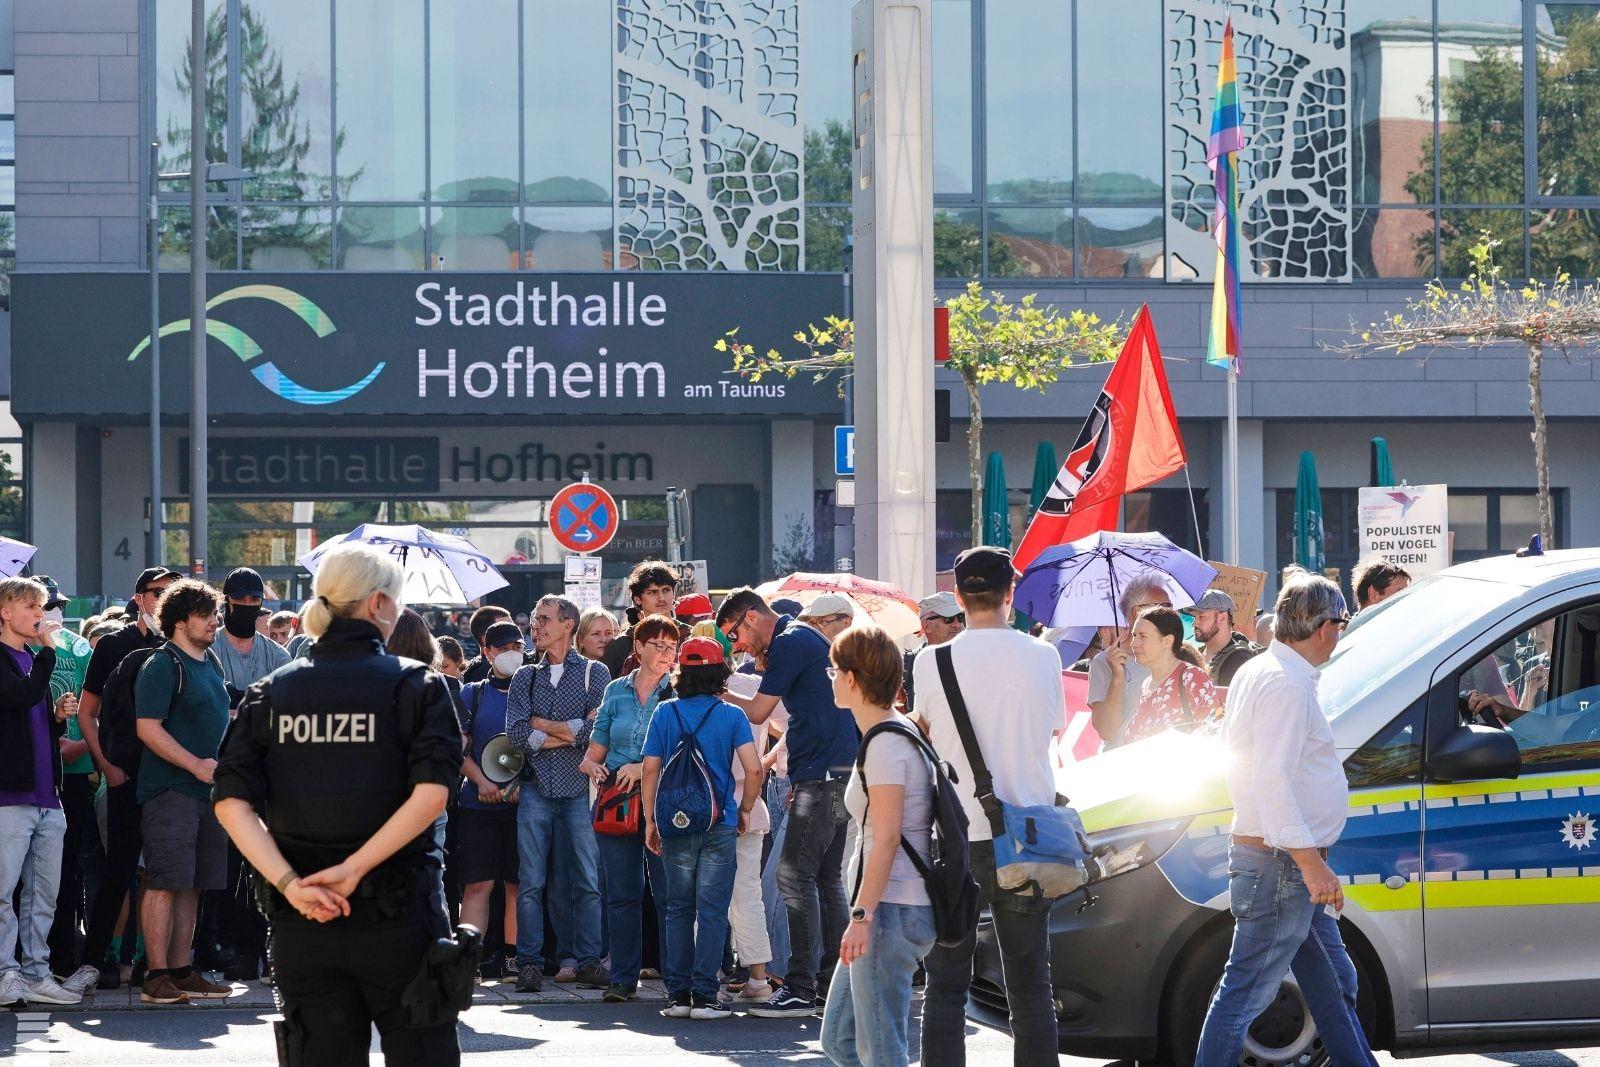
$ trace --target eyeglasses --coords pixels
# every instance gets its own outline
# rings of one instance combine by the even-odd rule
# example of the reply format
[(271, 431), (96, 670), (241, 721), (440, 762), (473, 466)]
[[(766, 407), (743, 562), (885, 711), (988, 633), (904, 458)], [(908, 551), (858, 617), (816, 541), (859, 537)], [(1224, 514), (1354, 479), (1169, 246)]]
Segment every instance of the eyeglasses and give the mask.
[(679, 646), (674, 643), (663, 641), (651, 641), (645, 643), (644, 647), (662, 655), (675, 655)]
[(739, 616), (739, 617), (728, 630), (724, 631), (724, 636), (731, 642), (737, 640), (740, 628), (744, 623), (751, 611), (747, 610)]
[(841, 672), (842, 669), (835, 666), (830, 666), (825, 668), (827, 675), (830, 680), (836, 680)]
[(1347, 628), (1352, 619), (1348, 614), (1343, 616), (1329, 618), (1324, 621), (1334, 623), (1341, 631)]

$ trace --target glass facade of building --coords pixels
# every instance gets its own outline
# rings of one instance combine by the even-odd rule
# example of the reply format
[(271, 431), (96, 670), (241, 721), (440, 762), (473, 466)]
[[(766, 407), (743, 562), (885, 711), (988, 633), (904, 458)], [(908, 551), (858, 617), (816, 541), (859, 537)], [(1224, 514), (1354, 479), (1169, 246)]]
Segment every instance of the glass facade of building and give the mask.
[[(208, 156), (242, 165), (254, 177), (214, 191), (207, 245), (216, 267), (271, 270), (732, 269), (838, 271), (850, 210), (849, 0), (765, 0), (718, 24), (673, 22), (685, 13), (647, 0), (274, 0), (211, 0)], [(1320, 236), (1292, 224), (1295, 190), (1258, 208), (1245, 227), (1261, 258), (1299, 265), (1302, 278), (1405, 279), (1461, 275), (1480, 232), (1492, 233), (1511, 272), (1600, 274), (1600, 182), (1592, 169), (1600, 128), (1600, 6), (1514, 0), (1306, 0), (1284, 40), (1308, 37), (1339, 62), (1316, 98), (1338, 129), (1275, 122), (1267, 96), (1286, 71), (1269, 40), (1241, 43), (1240, 72), (1261, 103), (1252, 151), (1277, 152), (1291, 181), (1316, 190), (1325, 171), (1338, 251), (1324, 257)], [(1184, 205), (1209, 202), (1210, 190), (1177, 171), (1179, 112), (1212, 90), (1183, 82), (1175, 55), (1191, 45), (1206, 55), (1205, 20), (1174, 4), (1101, 4), (1082, 0), (934, 0), (935, 264), (939, 278), (1162, 279), (1179, 267), (1166, 216), (1203, 230)], [(155, 0), (154, 131), (165, 144), (163, 170), (187, 167), (189, 0)], [(191, 224), (182, 188), (163, 191), (163, 260), (181, 270)], [(1261, 275), (1297, 273), (1265, 262)]]

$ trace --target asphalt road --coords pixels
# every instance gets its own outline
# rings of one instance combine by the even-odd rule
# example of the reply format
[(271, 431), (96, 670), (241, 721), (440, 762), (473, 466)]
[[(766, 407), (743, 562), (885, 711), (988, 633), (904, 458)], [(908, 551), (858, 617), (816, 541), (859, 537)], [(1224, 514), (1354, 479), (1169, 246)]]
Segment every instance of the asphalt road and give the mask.
[[(526, 1063), (532, 1053), (542, 1061), (573, 1064), (647, 1062), (653, 1067), (695, 1064), (761, 1067), (827, 1063), (818, 1048), (818, 1020), (761, 1020), (739, 1016), (719, 1023), (661, 1019), (654, 1005), (607, 1006), (593, 1003), (477, 1004), (462, 1020), (461, 1039), (467, 1063)], [(87, 1011), (56, 1015), (0, 1013), (0, 1059), (10, 1058), (20, 1067), (102, 1067), (108, 1063), (123, 1067), (194, 1065), (241, 1067), (269, 1067), (276, 1062), (265, 1009), (214, 1004), (159, 1011)], [(1425, 1062), (1434, 1067), (1600, 1067), (1600, 1049), (1442, 1057)], [(969, 1025), (967, 1047), (970, 1067), (1011, 1067), (1011, 1045), (1005, 1034)], [(1062, 1059), (1069, 1067), (1098, 1067), (1097, 1061)], [(382, 1063), (374, 1048), (373, 1063)]]

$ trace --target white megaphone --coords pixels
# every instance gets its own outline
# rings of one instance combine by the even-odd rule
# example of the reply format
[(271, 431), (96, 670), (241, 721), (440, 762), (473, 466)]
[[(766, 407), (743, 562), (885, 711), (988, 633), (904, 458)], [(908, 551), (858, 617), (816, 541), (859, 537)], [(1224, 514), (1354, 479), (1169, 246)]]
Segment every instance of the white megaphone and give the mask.
[(497, 786), (504, 786), (517, 779), (524, 765), (525, 755), (521, 749), (513, 745), (504, 732), (493, 737), (485, 744), (480, 765), (485, 777)]

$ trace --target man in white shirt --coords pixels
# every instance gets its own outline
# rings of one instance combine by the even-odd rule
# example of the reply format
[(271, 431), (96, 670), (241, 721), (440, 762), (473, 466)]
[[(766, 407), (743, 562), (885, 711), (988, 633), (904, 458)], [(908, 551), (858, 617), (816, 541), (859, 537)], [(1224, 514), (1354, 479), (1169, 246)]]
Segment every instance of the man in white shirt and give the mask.
[[(1005, 974), (1016, 1065), (1056, 1063), (1058, 1036), (1050, 968), (1048, 913), (1052, 902), (1035, 893), (997, 890), (992, 828), (974, 793), (972, 766), (962, 743), (939, 672), (937, 651), (948, 647), (961, 695), (997, 798), (1021, 806), (1052, 806), (1057, 794), (1050, 756), (1052, 734), (1063, 727), (1065, 715), (1060, 656), (1053, 646), (1009, 628), (1014, 572), (1009, 552), (984, 545), (963, 552), (955, 562), (956, 596), (966, 615), (967, 629), (945, 644), (920, 651), (913, 667), (917, 713), (939, 755), (953, 766), (955, 787), (968, 817), (972, 873), (978, 885), (980, 906), (991, 908)], [(958, 1067), (964, 1063), (964, 1012), (971, 980), (976, 930), (956, 949), (936, 945), (926, 959), (927, 980), (922, 1022), (924, 1067)]]
[(1240, 669), (1229, 691), (1222, 735), (1228, 750), (1228, 783), (1234, 809), (1229, 858), (1229, 888), (1235, 927), (1229, 958), (1200, 1036), (1195, 1067), (1237, 1067), (1248, 1028), (1276, 996), (1291, 967), (1332, 1061), (1341, 1067), (1376, 1066), (1357, 1014), (1357, 976), (1334, 917), (1344, 902), (1341, 884), (1326, 862), (1327, 850), (1340, 838), (1347, 816), (1348, 788), (1331, 729), (1317, 699), (1318, 668), (1328, 661), (1349, 618), (1339, 587), (1322, 576), (1302, 575), (1287, 583), (1277, 599), (1275, 643)]

